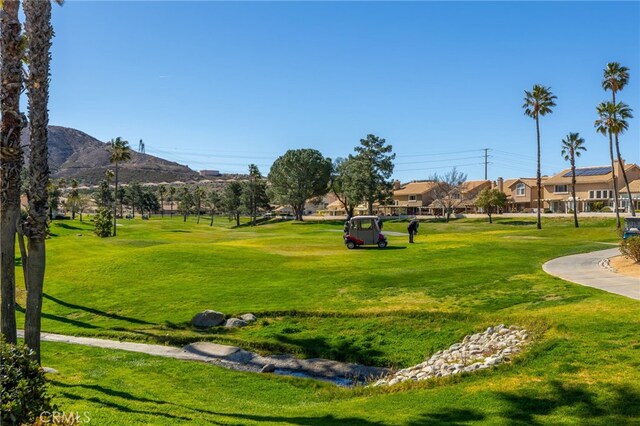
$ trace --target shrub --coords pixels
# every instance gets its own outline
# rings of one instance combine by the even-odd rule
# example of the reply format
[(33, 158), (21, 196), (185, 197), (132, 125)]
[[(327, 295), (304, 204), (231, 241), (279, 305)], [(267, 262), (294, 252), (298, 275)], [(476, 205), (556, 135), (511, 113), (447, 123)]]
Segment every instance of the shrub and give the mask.
[(604, 208), (600, 209), (600, 212), (605, 212), (609, 213), (613, 211), (610, 207), (606, 206), (608, 207), (602, 207)]
[(640, 236), (634, 236), (626, 239), (622, 241), (620, 248), (621, 253), (625, 256), (630, 258), (636, 262), (636, 263), (640, 263)]
[(103, 207), (103, 208), (98, 209), (94, 217), (94, 222), (95, 228), (94, 232), (99, 236), (104, 238), (111, 236), (112, 232), (113, 220), (113, 213), (110, 208)]
[(597, 211), (601, 211), (604, 206), (604, 203), (600, 201), (596, 202), (595, 201), (592, 205), (592, 211), (599, 212)]
[(56, 408), (51, 405), (51, 399), (46, 393), (46, 384), (44, 373), (36, 361), (32, 359), (33, 352), (22, 344), (14, 345), (6, 343), (4, 340), (0, 340), (0, 387), (2, 391), (1, 406), (1, 424), (14, 425), (31, 424), (35, 422), (43, 412), (51, 412)]

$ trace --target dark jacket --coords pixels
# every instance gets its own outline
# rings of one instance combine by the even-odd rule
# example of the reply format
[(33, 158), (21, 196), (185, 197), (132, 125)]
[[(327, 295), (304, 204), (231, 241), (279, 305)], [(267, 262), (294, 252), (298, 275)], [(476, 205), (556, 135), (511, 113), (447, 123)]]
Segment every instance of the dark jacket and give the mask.
[(414, 233), (414, 234), (418, 232), (419, 222), (417, 219), (413, 219), (408, 225), (407, 229), (410, 233)]

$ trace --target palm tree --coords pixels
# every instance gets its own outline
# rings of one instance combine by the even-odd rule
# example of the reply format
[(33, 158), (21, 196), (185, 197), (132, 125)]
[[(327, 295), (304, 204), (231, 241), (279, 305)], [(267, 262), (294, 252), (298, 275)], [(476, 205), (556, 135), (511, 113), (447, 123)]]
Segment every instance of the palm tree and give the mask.
[(0, 126), (0, 183), (0, 223), (0, 296), (2, 303), (0, 310), (0, 331), (8, 343), (17, 343), (15, 308), (15, 247), (16, 225), (20, 217), (20, 174), (23, 162), (22, 149), (20, 145), (20, 135), (23, 123), (19, 105), (23, 85), (22, 62), (23, 53), (22, 48), (21, 27), (18, 17), (20, 0), (4, 0), (1, 13), (0, 30), (2, 36), (0, 42), (0, 55), (1, 59), (0, 74), (2, 96), (0, 96), (0, 108), (2, 119)]
[(571, 165), (572, 179), (572, 194), (573, 202), (574, 224), (577, 229), (579, 227), (577, 215), (577, 202), (575, 190), (576, 181), (575, 166), (575, 157), (579, 157), (581, 155), (581, 151), (587, 151), (584, 146), (585, 140), (579, 136), (579, 133), (569, 133), (566, 138), (562, 140), (561, 144), (562, 148), (561, 155), (564, 157), (565, 161), (569, 161)]
[(613, 147), (613, 135), (620, 133), (629, 128), (626, 119), (632, 117), (631, 110), (626, 104), (620, 102), (616, 104), (609, 102), (602, 102), (597, 107), (597, 112), (600, 118), (595, 121), (595, 127), (598, 132), (609, 136), (609, 147), (612, 172), (612, 178), (614, 193), (614, 208), (616, 215), (617, 223), (617, 227), (620, 228), (621, 224), (618, 206), (618, 193), (617, 182), (615, 172), (615, 161)]
[[(612, 94), (612, 103), (616, 105), (616, 93), (624, 88), (628, 82), (629, 78), (629, 69), (616, 62), (609, 62), (603, 72), (602, 86), (604, 90), (611, 90)], [(620, 164), (623, 177), (629, 199), (631, 215), (635, 217), (635, 208), (631, 194), (630, 187), (626, 172), (623, 164), (619, 146), (618, 133), (615, 133), (614, 138), (618, 164)]]
[(34, 358), (40, 363), (40, 342), (42, 299), (45, 268), (45, 242), (47, 219), (47, 185), (49, 178), (47, 143), (48, 135), (48, 108), (50, 65), (50, 50), (53, 31), (51, 24), (51, 5), (50, 1), (32, 0), (25, 0), (23, 5), (26, 22), (25, 27), (29, 65), (29, 72), (26, 82), (29, 105), (30, 143), (29, 187), (27, 192), (29, 200), (28, 216), (24, 228), (28, 241), (27, 274), (26, 278), (27, 298), (25, 320), (25, 344), (34, 351)]
[(541, 200), (542, 194), (541, 175), (540, 158), (541, 154), (540, 141), (539, 117), (552, 113), (552, 107), (556, 106), (554, 100), (558, 98), (553, 95), (549, 87), (536, 84), (530, 92), (525, 90), (525, 95), (523, 107), (526, 115), (535, 119), (537, 136), (537, 229), (541, 229)]
[(167, 189), (165, 185), (159, 185), (158, 189), (158, 193), (160, 198), (160, 206), (161, 216), (163, 219), (164, 215), (164, 197), (167, 192)]
[[(110, 158), (110, 162), (115, 164), (115, 193), (118, 194), (118, 178), (119, 162), (125, 162), (131, 159), (131, 153), (128, 141), (121, 139), (121, 137), (117, 137), (110, 141), (109, 151), (111, 155)], [(113, 236), (116, 236), (117, 206), (114, 205), (114, 215)]]

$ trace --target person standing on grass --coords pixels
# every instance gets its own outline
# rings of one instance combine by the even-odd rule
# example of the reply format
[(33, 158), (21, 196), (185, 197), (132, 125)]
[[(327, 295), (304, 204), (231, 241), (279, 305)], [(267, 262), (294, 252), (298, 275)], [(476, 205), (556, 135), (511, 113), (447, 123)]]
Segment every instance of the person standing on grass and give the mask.
[(409, 235), (409, 243), (414, 243), (413, 238), (414, 240), (414, 235), (418, 233), (419, 222), (417, 218), (414, 218), (414, 219), (410, 221), (407, 228)]

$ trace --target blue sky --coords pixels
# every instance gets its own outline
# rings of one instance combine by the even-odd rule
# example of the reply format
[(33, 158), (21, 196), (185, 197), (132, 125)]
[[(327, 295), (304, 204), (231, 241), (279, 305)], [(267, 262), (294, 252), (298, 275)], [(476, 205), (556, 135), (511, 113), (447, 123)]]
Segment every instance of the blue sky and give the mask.
[[(566, 166), (560, 155), (560, 141), (568, 132), (580, 132), (589, 148), (578, 165), (599, 165), (608, 163), (608, 140), (594, 131), (595, 105), (611, 96), (600, 88), (602, 70), (608, 61), (618, 61), (632, 70), (630, 84), (618, 97), (640, 114), (640, 2), (348, 2), (97, 2), (67, 1), (63, 7), (54, 6), (53, 22), (56, 35), (53, 46), (50, 123), (77, 128), (104, 141), (122, 135), (135, 149), (143, 138), (148, 153), (189, 165), (192, 169), (218, 169), (225, 172), (245, 172), (249, 163), (257, 163), (265, 175), (274, 159), (291, 148), (314, 148), (331, 158), (348, 155), (368, 132), (385, 138), (397, 154), (395, 178), (406, 181), (449, 171), (455, 164), (472, 179), (484, 178), (483, 148), (490, 148), (489, 179), (536, 175), (535, 123), (522, 110), (524, 91), (537, 82), (551, 87), (558, 98), (554, 113), (541, 119), (543, 173), (553, 174)], [(628, 132), (620, 138), (623, 155), (628, 161), (640, 163), (640, 120), (633, 118)]]

